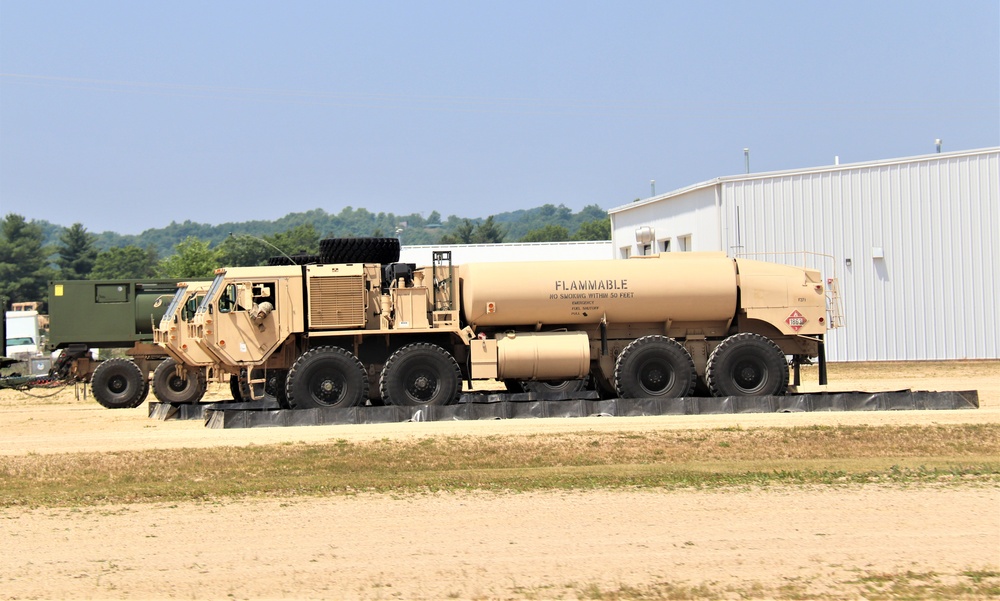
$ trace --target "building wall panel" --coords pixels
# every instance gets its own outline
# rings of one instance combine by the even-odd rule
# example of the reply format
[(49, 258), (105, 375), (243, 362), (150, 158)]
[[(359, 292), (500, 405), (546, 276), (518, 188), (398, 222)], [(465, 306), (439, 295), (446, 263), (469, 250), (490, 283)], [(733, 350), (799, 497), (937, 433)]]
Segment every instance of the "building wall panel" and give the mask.
[(802, 263), (783, 252), (807, 251), (834, 256), (830, 260), (807, 259), (806, 264), (823, 270), (825, 277), (839, 277), (848, 327), (830, 334), (829, 355), (833, 361), (980, 358), (1000, 358), (997, 300), (1000, 296), (1000, 246), (996, 240), (1000, 235), (1000, 150), (982, 151), (766, 176), (720, 179), (726, 248), (732, 254), (758, 255), (768, 260)]

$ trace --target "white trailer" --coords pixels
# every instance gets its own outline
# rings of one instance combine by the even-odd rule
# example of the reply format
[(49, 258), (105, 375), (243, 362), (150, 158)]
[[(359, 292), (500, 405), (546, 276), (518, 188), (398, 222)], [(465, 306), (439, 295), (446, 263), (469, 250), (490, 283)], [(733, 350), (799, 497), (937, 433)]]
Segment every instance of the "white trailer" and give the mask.
[(5, 339), (7, 356), (21, 360), (27, 360), (36, 355), (39, 349), (40, 337), (39, 315), (37, 311), (5, 311)]

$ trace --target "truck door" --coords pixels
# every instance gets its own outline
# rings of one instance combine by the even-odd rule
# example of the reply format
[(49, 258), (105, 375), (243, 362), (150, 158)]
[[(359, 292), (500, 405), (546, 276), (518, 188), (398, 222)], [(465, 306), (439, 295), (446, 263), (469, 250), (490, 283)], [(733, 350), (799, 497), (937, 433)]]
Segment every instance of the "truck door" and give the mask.
[(286, 337), (281, 332), (274, 312), (278, 305), (277, 284), (276, 280), (254, 280), (234, 282), (227, 285), (218, 302), (218, 314), (216, 318), (216, 345), (221, 355), (225, 356), (234, 364), (244, 365), (263, 363)]

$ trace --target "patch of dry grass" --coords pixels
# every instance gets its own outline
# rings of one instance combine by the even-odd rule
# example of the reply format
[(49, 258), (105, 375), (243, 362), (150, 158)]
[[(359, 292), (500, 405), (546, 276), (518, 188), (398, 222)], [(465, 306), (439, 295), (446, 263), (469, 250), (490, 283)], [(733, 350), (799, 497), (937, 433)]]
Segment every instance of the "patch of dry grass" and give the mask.
[[(995, 378), (1000, 370), (1000, 362), (993, 360), (955, 360), (951, 361), (901, 361), (828, 363), (828, 375), (830, 382), (842, 383), (858, 380), (876, 380), (908, 378), (915, 381), (915, 385), (922, 379), (951, 378), (964, 378), (972, 382), (979, 379)], [(818, 366), (812, 365), (801, 368), (807, 379), (816, 379), (812, 374), (818, 373)], [(975, 384), (970, 384), (970, 388), (975, 388)]]
[(840, 600), (857, 599), (879, 600), (886, 599), (929, 600), (944, 599), (957, 600), (996, 599), (1000, 594), (1000, 572), (987, 569), (968, 569), (957, 573), (919, 572), (910, 571), (886, 573), (860, 572), (855, 579), (838, 582), (828, 582), (818, 589), (815, 583), (796, 578), (788, 578), (784, 584), (773, 586), (752, 582), (736, 586), (724, 586), (710, 582), (694, 585), (686, 583), (660, 582), (642, 586), (630, 586), (606, 587), (595, 584), (580, 585), (573, 584), (563, 587), (543, 587), (515, 590), (515, 598), (532, 599), (563, 598), (584, 599), (598, 601), (641, 601), (723, 599), (766, 599), (789, 600), (824, 599)]
[(465, 437), (451, 436), (357, 442), (338, 440), (325, 444), (296, 444), (104, 453), (0, 456), (0, 506), (76, 505), (254, 496), (437, 490), (524, 490), (617, 487), (700, 487), (861, 482), (951, 482), (1000, 481), (1000, 424), (881, 427), (858, 426), (625, 432), (590, 432), (518, 436)]

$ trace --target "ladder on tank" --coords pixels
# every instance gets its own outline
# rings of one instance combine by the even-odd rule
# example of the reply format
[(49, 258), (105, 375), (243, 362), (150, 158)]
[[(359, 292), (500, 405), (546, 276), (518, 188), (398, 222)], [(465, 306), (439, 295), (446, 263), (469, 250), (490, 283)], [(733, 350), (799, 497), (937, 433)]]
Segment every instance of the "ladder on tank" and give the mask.
[(826, 285), (824, 289), (827, 307), (828, 320), (827, 329), (836, 329), (844, 326), (844, 314), (839, 286), (839, 281), (836, 275), (836, 260), (832, 255), (809, 251), (792, 251), (782, 252), (769, 251), (749, 253), (745, 252), (736, 253), (737, 257), (753, 258), (787, 264), (794, 264), (782, 259), (788, 256), (801, 256), (803, 265), (818, 269), (822, 274), (824, 261), (829, 267), (829, 271), (833, 276), (826, 278)]
[(829, 317), (828, 329), (834, 329), (843, 327), (844, 323), (844, 319), (838, 280), (835, 276), (827, 279), (826, 293), (827, 305), (827, 310)]
[(432, 255), (432, 273), (434, 309), (432, 313), (432, 327), (445, 327), (459, 325), (458, 312), (454, 296), (456, 292), (454, 267), (452, 263), (452, 256), (451, 251), (434, 251)]

